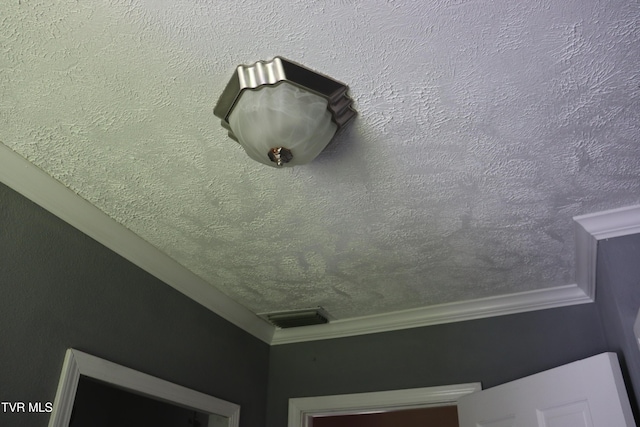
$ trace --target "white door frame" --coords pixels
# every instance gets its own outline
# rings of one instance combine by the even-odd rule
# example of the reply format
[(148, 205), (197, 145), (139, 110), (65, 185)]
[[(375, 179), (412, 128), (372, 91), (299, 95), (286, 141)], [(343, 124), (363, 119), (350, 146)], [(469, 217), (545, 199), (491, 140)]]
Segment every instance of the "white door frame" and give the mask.
[[(239, 427), (240, 406), (236, 404), (211, 396), (184, 387), (79, 351), (74, 349), (68, 349), (65, 356), (61, 375), (48, 427), (67, 427), (69, 424), (79, 380), (81, 375), (101, 381), (138, 394), (192, 409), (210, 415), (216, 415), (225, 418), (225, 427)], [(219, 425), (218, 418), (210, 417), (210, 425)]]
[(396, 410), (455, 405), (459, 397), (482, 390), (481, 383), (472, 383), (421, 388), (363, 393), (297, 398), (289, 398), (289, 408), (288, 427), (311, 427), (312, 417), (361, 414), (366, 413), (387, 412)]

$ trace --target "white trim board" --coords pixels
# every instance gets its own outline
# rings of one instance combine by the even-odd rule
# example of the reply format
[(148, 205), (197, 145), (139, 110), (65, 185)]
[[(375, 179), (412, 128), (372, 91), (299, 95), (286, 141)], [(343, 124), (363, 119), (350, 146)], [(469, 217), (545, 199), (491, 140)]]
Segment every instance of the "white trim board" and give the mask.
[(123, 257), (230, 322), (263, 341), (272, 345), (373, 333), (462, 321), (591, 302), (595, 295), (595, 263), (597, 240), (640, 232), (640, 206), (636, 206), (575, 217), (576, 255), (576, 284), (527, 292), (455, 303), (336, 321), (327, 324), (296, 329), (278, 330), (249, 310), (235, 301), (117, 222), (62, 184), (0, 142), (0, 181)]
[(370, 316), (333, 321), (327, 324), (310, 326), (302, 328), (279, 329), (275, 331), (271, 344), (274, 345), (375, 333), (463, 321), (525, 312), (572, 305), (593, 302), (577, 285), (567, 285), (565, 286), (466, 301), (425, 307)]
[(298, 398), (289, 399), (288, 427), (310, 427), (312, 417), (359, 414), (377, 412), (383, 412), (439, 406), (454, 405), (460, 397), (481, 390), (481, 383), (470, 383), (465, 384), (387, 391), (325, 396)]
[(599, 240), (640, 233), (640, 204), (606, 211), (573, 217), (576, 249), (576, 280), (579, 287), (591, 298), (595, 300), (596, 288), (596, 272), (597, 244)]
[(49, 422), (49, 427), (68, 427), (71, 417), (80, 376), (85, 376), (146, 397), (191, 409), (210, 415), (217, 415), (226, 418), (226, 427), (238, 427), (239, 423), (240, 409), (239, 405), (193, 390), (111, 362), (74, 349), (68, 349), (65, 356), (54, 403)]

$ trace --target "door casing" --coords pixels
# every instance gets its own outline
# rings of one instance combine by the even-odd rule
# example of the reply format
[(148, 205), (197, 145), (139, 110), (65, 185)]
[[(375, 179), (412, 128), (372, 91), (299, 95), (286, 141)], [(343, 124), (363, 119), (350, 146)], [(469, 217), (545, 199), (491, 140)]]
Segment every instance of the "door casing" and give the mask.
[(433, 406), (455, 405), (459, 397), (482, 390), (481, 383), (471, 383), (420, 388), (362, 393), (296, 398), (289, 399), (289, 408), (288, 427), (311, 427), (313, 417), (343, 415), (352, 415), (377, 412), (384, 412)]

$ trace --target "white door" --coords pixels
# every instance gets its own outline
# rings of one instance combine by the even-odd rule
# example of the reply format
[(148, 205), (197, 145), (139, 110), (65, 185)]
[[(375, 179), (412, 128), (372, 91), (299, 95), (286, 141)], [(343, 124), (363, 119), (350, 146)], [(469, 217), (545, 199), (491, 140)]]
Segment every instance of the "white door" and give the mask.
[(617, 357), (615, 353), (605, 353), (505, 384), (461, 397), (458, 401), (459, 427), (635, 427), (634, 422)]

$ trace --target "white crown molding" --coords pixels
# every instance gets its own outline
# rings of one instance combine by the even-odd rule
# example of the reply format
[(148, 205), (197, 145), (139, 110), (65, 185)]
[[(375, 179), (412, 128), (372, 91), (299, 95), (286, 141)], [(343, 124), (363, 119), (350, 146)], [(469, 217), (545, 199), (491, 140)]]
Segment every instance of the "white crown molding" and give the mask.
[(576, 281), (578, 285), (586, 294), (595, 300), (596, 288), (597, 244), (599, 240), (619, 237), (636, 233), (640, 233), (640, 205), (632, 206), (573, 217), (576, 249)]
[(640, 205), (636, 205), (589, 214), (577, 216), (573, 218), (583, 229), (597, 240), (605, 239), (640, 233)]
[(564, 286), (460, 302), (425, 307), (343, 320), (337, 320), (327, 324), (310, 326), (302, 328), (279, 329), (275, 331), (271, 344), (275, 345), (376, 333), (477, 319), (580, 304), (594, 302), (578, 285), (566, 285)]
[(382, 332), (504, 315), (591, 302), (595, 301), (596, 287), (597, 240), (619, 237), (640, 232), (640, 205), (574, 217), (574, 230), (576, 250), (576, 284), (521, 293), (434, 306), (358, 318), (334, 321), (328, 324), (296, 329), (287, 329), (275, 330), (272, 345)]
[(0, 142), (0, 181), (100, 243), (225, 319), (265, 342), (270, 343), (275, 328), (246, 308), (239, 304), (113, 219), (68, 188)]
[(481, 383), (469, 383), (453, 385), (385, 391), (300, 398), (289, 399), (289, 408), (288, 427), (310, 427), (313, 417), (359, 414), (375, 412), (386, 412), (398, 410), (450, 405), (455, 404), (460, 397), (481, 390)]
[(585, 294), (595, 300), (595, 278), (596, 266), (597, 244), (597, 239), (587, 231), (576, 221), (574, 224), (574, 236), (576, 249), (575, 260), (575, 279), (578, 286), (583, 290)]
[(333, 321), (329, 324), (292, 329), (278, 330), (244, 307), (111, 218), (68, 188), (0, 142), (0, 181), (115, 252), (225, 319), (263, 341), (273, 345), (374, 333), (482, 318), (592, 302), (595, 296), (595, 277), (597, 240), (640, 233), (640, 205), (575, 217), (576, 263), (576, 284), (527, 292), (349, 319)]

